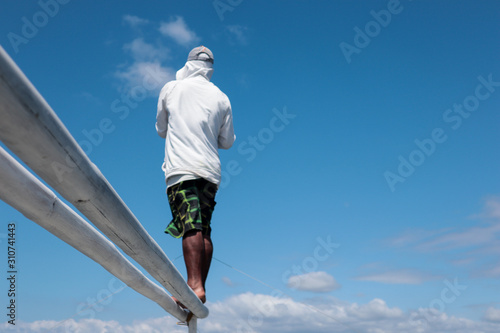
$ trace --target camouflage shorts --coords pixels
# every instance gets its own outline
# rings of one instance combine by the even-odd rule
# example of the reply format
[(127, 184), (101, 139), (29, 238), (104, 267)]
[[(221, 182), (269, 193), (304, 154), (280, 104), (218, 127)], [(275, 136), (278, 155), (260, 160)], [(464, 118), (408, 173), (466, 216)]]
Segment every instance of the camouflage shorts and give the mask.
[(193, 180), (183, 181), (168, 188), (167, 193), (173, 219), (166, 228), (165, 232), (176, 238), (182, 238), (186, 232), (192, 230), (201, 230), (204, 235), (210, 236), (211, 232), (211, 220), (213, 211), (216, 204), (215, 197), (217, 189), (216, 185), (202, 178)]

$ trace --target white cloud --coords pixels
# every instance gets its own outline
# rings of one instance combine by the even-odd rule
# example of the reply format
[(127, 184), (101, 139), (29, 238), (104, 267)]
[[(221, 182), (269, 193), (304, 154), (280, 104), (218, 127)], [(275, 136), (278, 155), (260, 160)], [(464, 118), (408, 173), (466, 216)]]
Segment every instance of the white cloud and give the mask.
[(247, 35), (248, 28), (240, 25), (229, 25), (225, 27), (225, 28), (229, 36), (229, 42), (233, 44), (247, 45), (248, 44), (248, 40)]
[(125, 15), (123, 18), (124, 23), (125, 23), (132, 27), (135, 27), (149, 23), (150, 22), (146, 19), (141, 18), (137, 16), (131, 15)]
[(355, 303), (350, 306), (349, 310), (351, 315), (355, 316), (359, 319), (368, 320), (379, 320), (393, 318), (395, 319), (404, 317), (403, 311), (397, 308), (389, 308), (384, 300), (378, 299), (374, 299), (367, 304), (359, 306)]
[(500, 220), (500, 197), (496, 196), (491, 196), (487, 198), (486, 198), (482, 213), (472, 215), (471, 218), (478, 219), (489, 219)]
[(476, 224), (466, 227), (462, 227), (442, 228), (434, 230), (411, 230), (386, 242), (391, 246), (406, 249), (435, 256), (438, 255), (448, 259), (451, 264), (469, 269), (471, 276), (477, 278), (500, 277), (500, 262), (497, 257), (500, 253), (500, 197), (490, 197), (485, 201), (482, 213), (470, 216)]
[[(485, 202), (482, 213), (473, 215), (472, 218), (476, 219), (480, 219), (477, 225), (466, 228), (444, 228), (433, 230), (409, 230), (404, 234), (389, 240), (388, 243), (393, 246), (400, 247), (411, 247), (422, 252), (427, 252), (446, 251), (456, 249), (462, 249), (468, 247), (485, 247), (497, 243), (500, 239), (500, 198), (496, 197), (490, 197)], [(486, 218), (490, 222), (483, 222)]]
[(124, 45), (123, 49), (130, 54), (133, 59), (132, 63), (121, 68), (115, 72), (115, 76), (120, 80), (122, 84), (120, 88), (123, 92), (130, 93), (135, 89), (137, 99), (144, 99), (143, 95), (147, 96), (156, 97), (165, 83), (175, 78), (175, 70), (161, 64), (168, 58), (169, 50), (161, 45), (154, 45), (146, 42), (141, 38), (136, 38), (131, 42)]
[(491, 307), (487, 309), (484, 316), (484, 319), (488, 321), (500, 323), (500, 309), (499, 309)]
[[(123, 49), (131, 58), (131, 62), (119, 65), (113, 75), (120, 80), (119, 89), (121, 93), (132, 95), (137, 102), (147, 97), (157, 97), (159, 92), (165, 83), (175, 78), (176, 69), (166, 66), (165, 63), (169, 58), (170, 54), (170, 49), (160, 44), (159, 39), (154, 43), (147, 42), (143, 37), (139, 37), (124, 45)], [(200, 40), (194, 31), (190, 30), (182, 17), (177, 16), (169, 22), (162, 22), (159, 31), (162, 35), (168, 36), (172, 38), (178, 43), (185, 46), (196, 43)], [(134, 28), (141, 28), (150, 21), (133, 15), (126, 15), (122, 18), (124, 22)], [(135, 29), (141, 32), (142, 29)]]
[[(500, 332), (500, 310), (491, 308), (486, 311), (484, 322), (450, 316), (433, 309), (421, 309), (405, 312), (398, 308), (390, 307), (382, 299), (375, 299), (365, 304), (341, 302), (332, 298), (324, 298), (321, 304), (302, 303), (288, 298), (249, 293), (245, 293), (233, 296), (223, 301), (207, 304), (210, 311), (209, 317), (198, 322), (199, 332), (211, 333), (257, 332), (264, 333), (343, 333), (347, 332), (364, 333), (468, 333), (472, 332), (495, 333)], [(87, 333), (102, 332), (125, 333), (158, 333), (162, 332), (185, 333), (188, 329), (176, 325), (176, 319), (169, 316), (137, 321), (129, 325), (121, 324), (116, 321), (104, 321), (96, 319), (87, 319), (76, 321), (72, 319), (62, 323), (51, 321), (39, 321), (31, 323), (18, 322), (15, 327), (6, 323), (0, 324), (0, 332), (11, 332), (40, 333), (49, 331), (55, 333)]]
[[(452, 229), (448, 232), (433, 239), (418, 245), (417, 249), (428, 251), (444, 251), (454, 249), (460, 249), (473, 247), (486, 248), (496, 245), (500, 240), (500, 198), (496, 197), (491, 197), (486, 200), (481, 214), (473, 215), (473, 218), (480, 219), (478, 225), (463, 229)], [(492, 220), (488, 222), (483, 222), (483, 220)]]
[(167, 48), (160, 46), (156, 46), (152, 44), (147, 43), (141, 38), (136, 38), (131, 42), (124, 45), (123, 49), (131, 54), (134, 59), (138, 61), (164, 60), (167, 58), (170, 52)]
[(52, 321), (38, 321), (31, 323), (17, 322), (13, 330), (9, 329), (12, 325), (8, 324), (0, 325), (0, 331), (5, 332), (46, 333), (46, 332), (57, 333), (93, 333), (97, 332), (128, 333), (157, 333), (164, 332), (166, 327), (168, 327), (168, 332), (177, 333), (185, 333), (187, 329), (176, 324), (177, 320), (169, 315), (161, 318), (150, 319), (146, 321), (138, 321), (128, 325), (123, 325), (116, 321), (106, 321), (95, 319), (84, 319), (77, 321), (71, 319), (62, 322)]
[(421, 243), (416, 249), (427, 252), (444, 251), (462, 248), (479, 246), (483, 247), (486, 245), (492, 244), (499, 240), (500, 232), (500, 223), (483, 226), (483, 225), (468, 228), (464, 230), (454, 230), (429, 241)]
[(78, 95), (86, 101), (92, 104), (97, 105), (101, 105), (103, 104), (101, 100), (97, 97), (92, 94), (92, 93), (85, 91), (83, 91)]
[(189, 46), (198, 43), (200, 39), (194, 31), (190, 30), (182, 17), (178, 16), (174, 19), (169, 22), (162, 22), (159, 29), (162, 34), (171, 38), (175, 40), (179, 44), (185, 46)]
[(487, 265), (483, 265), (476, 271), (471, 274), (472, 277), (477, 278), (500, 278), (500, 261), (496, 260), (494, 263)]
[(402, 284), (417, 285), (429, 280), (437, 278), (421, 272), (413, 270), (393, 270), (380, 273), (369, 274), (362, 276), (356, 278), (356, 280), (365, 281), (377, 282), (389, 284)]
[(229, 287), (233, 287), (234, 285), (233, 281), (228, 277), (224, 276), (223, 278), (222, 276), (222, 281), (225, 285)]
[(159, 61), (149, 62), (136, 62), (126, 68), (115, 73), (116, 77), (122, 80), (123, 84), (122, 89), (134, 95), (137, 100), (141, 100), (148, 96), (156, 96), (165, 83), (175, 78), (175, 71), (170, 68), (162, 66)]
[(436, 237), (451, 230), (449, 227), (448, 229), (430, 230), (426, 230), (416, 229), (408, 230), (404, 232), (398, 236), (391, 239), (387, 240), (388, 245), (395, 247), (405, 247), (419, 243), (424, 242), (429, 239)]
[(313, 272), (300, 275), (291, 276), (288, 280), (287, 286), (291, 288), (304, 291), (308, 291), (321, 293), (328, 292), (340, 288), (340, 286), (334, 278), (334, 277), (329, 274), (325, 272), (320, 271), (318, 272)]

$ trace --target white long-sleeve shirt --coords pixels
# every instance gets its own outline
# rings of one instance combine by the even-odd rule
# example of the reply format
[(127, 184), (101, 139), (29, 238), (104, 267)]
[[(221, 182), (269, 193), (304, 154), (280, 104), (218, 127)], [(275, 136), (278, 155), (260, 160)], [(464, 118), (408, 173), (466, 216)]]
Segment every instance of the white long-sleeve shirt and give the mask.
[(185, 66), (177, 72), (176, 80), (168, 82), (162, 89), (159, 97), (156, 121), (156, 129), (160, 137), (165, 138), (165, 158), (162, 167), (164, 171), (168, 187), (182, 180), (203, 178), (219, 186), (221, 179), (221, 166), (218, 149), (229, 149), (233, 144), (235, 140), (231, 106), (228, 97), (210, 81), (213, 71), (211, 63), (198, 60), (187, 61)]

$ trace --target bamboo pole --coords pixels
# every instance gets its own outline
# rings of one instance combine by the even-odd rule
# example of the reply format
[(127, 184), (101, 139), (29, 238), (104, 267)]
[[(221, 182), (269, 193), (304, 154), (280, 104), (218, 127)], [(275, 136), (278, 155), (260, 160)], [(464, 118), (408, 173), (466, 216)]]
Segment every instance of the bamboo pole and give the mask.
[(0, 146), (0, 199), (19, 211), (25, 216), (98, 263), (108, 271), (130, 287), (144, 296), (154, 301), (167, 311), (180, 320), (186, 320), (188, 312), (181, 309), (163, 289), (151, 281), (128, 260), (123, 255), (113, 244), (63, 202), (49, 189), (28, 171)]

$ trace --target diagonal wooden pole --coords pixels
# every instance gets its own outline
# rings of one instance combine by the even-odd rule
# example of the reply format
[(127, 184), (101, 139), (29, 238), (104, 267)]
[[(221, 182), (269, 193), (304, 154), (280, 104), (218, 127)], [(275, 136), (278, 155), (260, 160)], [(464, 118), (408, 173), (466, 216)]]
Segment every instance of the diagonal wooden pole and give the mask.
[(188, 312), (181, 309), (163, 289), (151, 281), (128, 260), (123, 255), (113, 244), (63, 202), (49, 189), (35, 177), (0, 146), (0, 199), (19, 211), (25, 216), (98, 263), (108, 271), (136, 291), (155, 302), (172, 315), (182, 321), (186, 320)]

